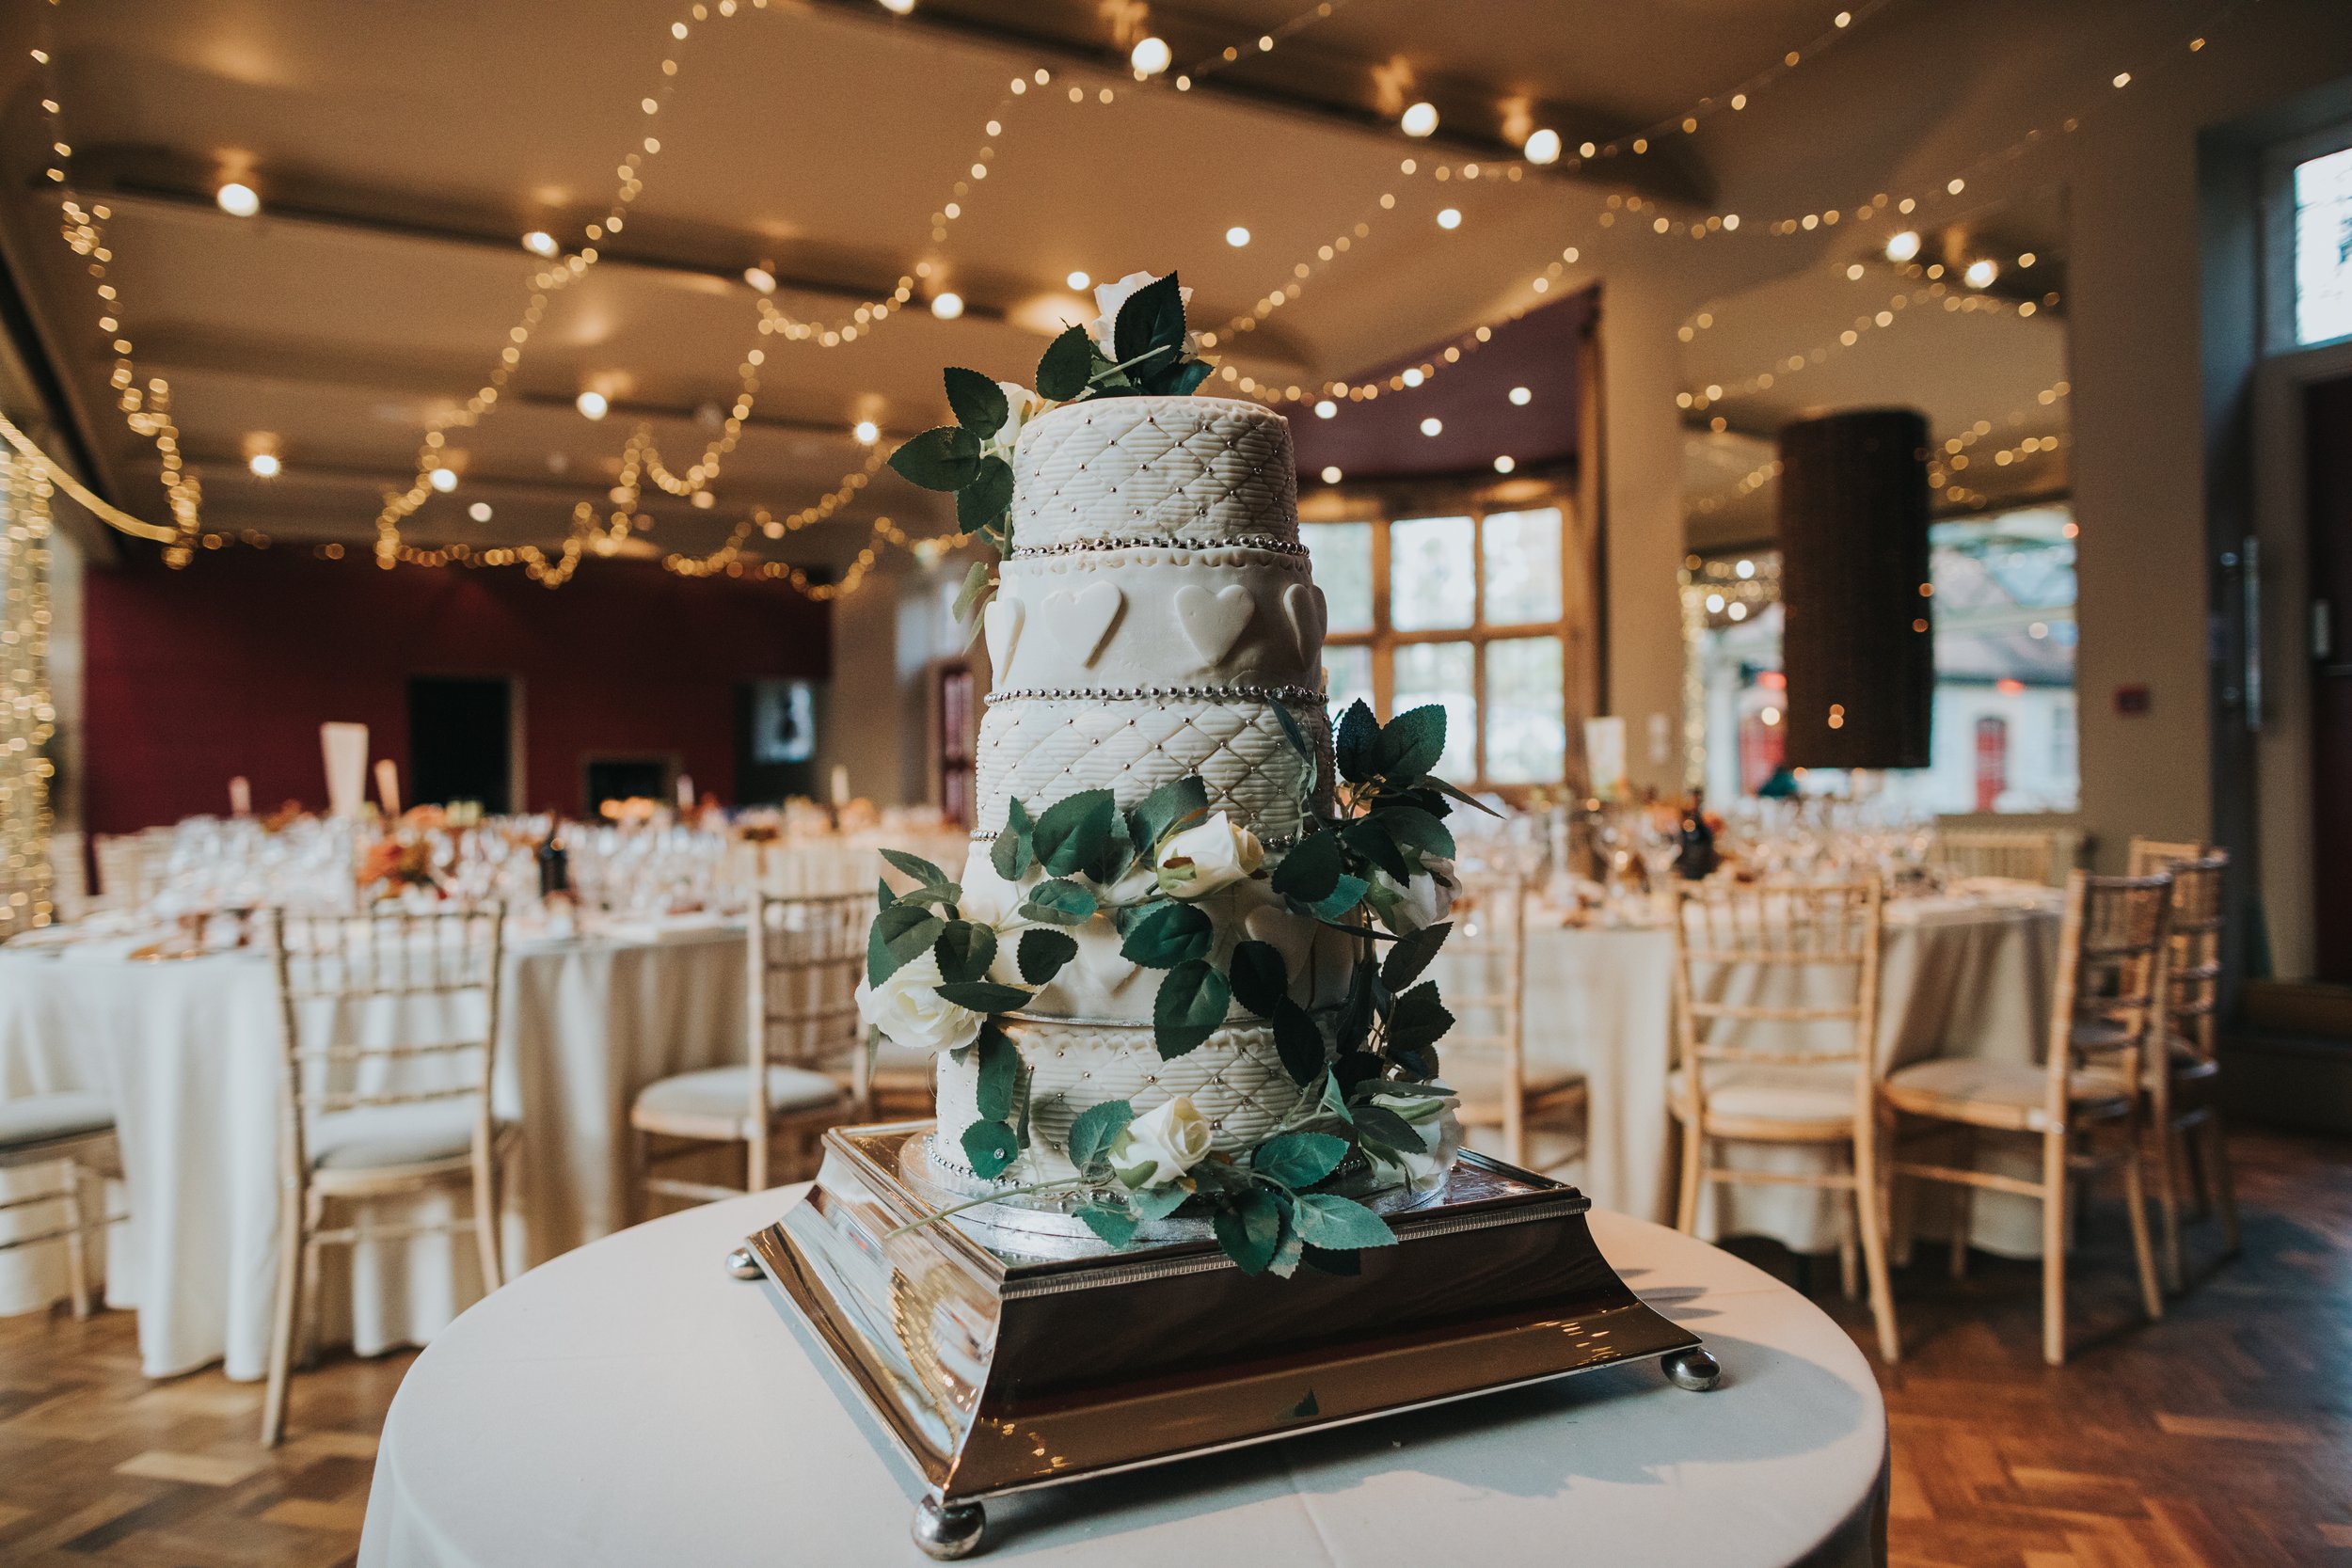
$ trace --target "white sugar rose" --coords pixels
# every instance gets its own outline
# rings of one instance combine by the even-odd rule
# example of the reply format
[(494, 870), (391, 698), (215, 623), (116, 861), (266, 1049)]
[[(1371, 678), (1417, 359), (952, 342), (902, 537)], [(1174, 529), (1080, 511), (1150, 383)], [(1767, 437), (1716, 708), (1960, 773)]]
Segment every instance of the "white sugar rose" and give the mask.
[(995, 455), (1010, 463), (1022, 430), (1027, 421), (1047, 410), (1051, 405), (1032, 389), (1013, 382), (1002, 381), (995, 383), (1006, 398), (1009, 411), (1005, 424), (982, 445), (982, 455)]
[(1425, 854), (1421, 861), (1422, 868), (1401, 886), (1383, 871), (1373, 873), (1382, 886), (1397, 895), (1393, 905), (1380, 915), (1383, 924), (1400, 936), (1446, 920), (1460, 887), (1453, 859)]
[[(1157, 279), (1146, 271), (1126, 275), (1116, 282), (1098, 285), (1093, 292), (1100, 315), (1088, 325), (1089, 334), (1104, 355), (1116, 360), (1115, 329), (1119, 310), (1132, 294)], [(1187, 332), (1184, 357), (1194, 357), (1197, 346), (1194, 336)], [(1188, 308), (1193, 292), (1190, 287), (1180, 287), (1180, 299)]]
[(926, 955), (899, 966), (876, 988), (861, 980), (854, 996), (861, 1019), (898, 1046), (942, 1053), (952, 1052), (972, 1044), (981, 1030), (984, 1015), (940, 998), (936, 990), (943, 978), (934, 956)]
[(1455, 1101), (1450, 1098), (1376, 1094), (1370, 1102), (1401, 1116), (1422, 1137), (1425, 1147), (1421, 1151), (1405, 1151), (1396, 1155), (1368, 1154), (1376, 1173), (1386, 1180), (1416, 1183), (1428, 1180), (1450, 1165), (1461, 1141), (1460, 1126), (1453, 1109)]
[(1121, 1180), (1131, 1188), (1155, 1187), (1176, 1180), (1209, 1153), (1212, 1127), (1187, 1096), (1179, 1095), (1131, 1121), (1108, 1151), (1109, 1162)]
[(1161, 845), (1156, 862), (1160, 890), (1178, 899), (1196, 899), (1250, 877), (1263, 865), (1264, 850), (1252, 832), (1232, 823), (1227, 814), (1219, 811), (1203, 822), (1169, 837)]

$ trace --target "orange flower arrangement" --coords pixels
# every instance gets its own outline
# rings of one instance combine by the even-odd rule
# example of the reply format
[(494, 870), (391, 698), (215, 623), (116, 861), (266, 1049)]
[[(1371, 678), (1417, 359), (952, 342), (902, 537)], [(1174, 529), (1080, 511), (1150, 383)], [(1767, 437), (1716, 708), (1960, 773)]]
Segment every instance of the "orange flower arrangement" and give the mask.
[(388, 893), (404, 887), (437, 888), (438, 882), (432, 866), (429, 847), (421, 842), (384, 839), (368, 846), (362, 856), (358, 872), (358, 883), (364, 889), (383, 883)]

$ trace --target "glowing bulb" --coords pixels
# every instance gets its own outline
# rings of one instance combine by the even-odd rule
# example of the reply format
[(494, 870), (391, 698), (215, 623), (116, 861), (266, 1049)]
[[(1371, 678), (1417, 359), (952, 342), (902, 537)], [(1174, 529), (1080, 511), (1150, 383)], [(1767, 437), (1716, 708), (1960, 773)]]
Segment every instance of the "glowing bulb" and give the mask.
[(1515, 461), (1510, 455), (1500, 455), (1494, 459), (1493, 467), (1497, 473), (1506, 475), (1514, 471), (1516, 466)]
[(1090, 285), (1090, 276), (1083, 271), (1073, 271), (1067, 277), (1065, 280), (1068, 287), (1074, 291), (1086, 291)]
[(1159, 37), (1146, 37), (1138, 41), (1131, 51), (1130, 61), (1132, 67), (1138, 75), (1154, 76), (1164, 72), (1172, 62), (1172, 53), (1169, 45)]
[(744, 282), (758, 293), (765, 295), (773, 293), (778, 286), (778, 280), (771, 271), (764, 267), (755, 265), (745, 269), (742, 275)]
[(1417, 388), (1422, 385), (1424, 379), (1423, 374), (1418, 367), (1406, 369), (1399, 378), (1406, 388)]
[(458, 476), (453, 469), (444, 467), (438, 467), (429, 470), (428, 481), (433, 489), (445, 494), (453, 491), (458, 483)]
[(281, 471), (281, 461), (276, 454), (268, 451), (257, 451), (248, 458), (248, 469), (255, 477), (265, 479), (276, 478)]
[(1759, 721), (1766, 727), (1777, 726), (1781, 722), (1782, 717), (1781, 711), (1775, 707), (1768, 706), (1759, 710), (1758, 715)]
[(691, 504), (697, 509), (706, 510), (712, 508), (716, 503), (714, 495), (707, 490), (694, 492), (691, 499)]
[(1535, 165), (1549, 165), (1557, 161), (1562, 151), (1561, 138), (1556, 131), (1545, 127), (1533, 132), (1522, 146), (1522, 155), (1530, 163)]
[(1997, 277), (1999, 270), (1997, 263), (1988, 258), (1979, 258), (1968, 263), (1963, 272), (1963, 279), (1970, 288), (1982, 289), (1990, 286)]
[(1735, 622), (1744, 620), (1748, 613), (1747, 604), (1740, 602), (1732, 602), (1725, 611), (1728, 619)]
[(1313, 411), (1318, 418), (1327, 420), (1335, 417), (1338, 411), (1337, 404), (1331, 399), (1322, 399), (1314, 404)]
[(1251, 237), (1250, 232), (1246, 227), (1234, 226), (1226, 230), (1224, 238), (1229, 246), (1238, 248), (1247, 246), (1250, 242)]
[(1327, 466), (1320, 470), (1320, 476), (1323, 482), (1328, 484), (1335, 484), (1341, 482), (1343, 475), (1342, 469), (1336, 466)]
[(1719, 594), (1709, 594), (1705, 600), (1705, 606), (1708, 613), (1721, 613), (1725, 606), (1725, 599)]
[(576, 400), (576, 407), (580, 414), (592, 420), (602, 420), (609, 410), (609, 402), (604, 394), (592, 389), (580, 391)]
[(1426, 437), (1434, 437), (1440, 434), (1443, 428), (1441, 420), (1435, 417), (1429, 417), (1422, 420), (1420, 424), (1421, 433)]
[(1461, 214), (1458, 209), (1449, 207), (1439, 211), (1436, 219), (1438, 227), (1443, 230), (1452, 230), (1458, 228), (1461, 222)]
[(883, 8), (897, 15), (902, 16), (910, 14), (915, 6), (915, 0), (878, 0)]
[(488, 502), (477, 501), (469, 506), (468, 515), (475, 523), (488, 523), (495, 514), (492, 507)]
[(1742, 580), (1754, 578), (1756, 569), (1754, 561), (1743, 559), (1736, 562), (1735, 575)]
[(1532, 391), (1528, 387), (1518, 386), (1511, 388), (1508, 394), (1508, 400), (1514, 406), (1525, 406), (1532, 402)]
[(1425, 137), (1433, 134), (1438, 123), (1438, 113), (1434, 105), (1426, 102), (1418, 102), (1406, 108), (1400, 118), (1400, 129), (1407, 135), (1417, 138)]
[(544, 258), (551, 259), (557, 255), (560, 247), (553, 236), (546, 231), (533, 230), (522, 235), (520, 243), (527, 251)]
[(934, 296), (930, 302), (930, 309), (935, 318), (945, 321), (958, 319), (964, 311), (964, 303), (959, 294), (952, 292), (946, 292)]
[(1921, 239), (1917, 231), (1906, 230), (1892, 235), (1886, 243), (1884, 253), (1888, 260), (1899, 263), (1911, 261), (1920, 252)]
[(216, 202), (222, 211), (235, 216), (247, 217), (254, 215), (261, 210), (261, 199), (257, 192), (246, 184), (236, 182), (228, 182), (220, 185), (216, 192)]
[(859, 443), (865, 445), (873, 445), (879, 438), (879, 428), (874, 420), (860, 420), (852, 427), (852, 435)]

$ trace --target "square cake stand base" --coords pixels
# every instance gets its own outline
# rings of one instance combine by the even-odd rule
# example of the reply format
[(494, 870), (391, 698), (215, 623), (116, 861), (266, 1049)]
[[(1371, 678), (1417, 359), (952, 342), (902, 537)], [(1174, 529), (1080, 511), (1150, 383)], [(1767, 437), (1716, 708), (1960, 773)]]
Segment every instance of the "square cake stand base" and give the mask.
[(940, 1218), (958, 1200), (928, 1162), (929, 1121), (833, 1130), (818, 1178), (801, 1202), (728, 1259), (735, 1274), (763, 1280), (784, 1318), (837, 1370), (927, 1490), (914, 1522), (916, 1544), (934, 1559), (962, 1558), (980, 1545), (985, 1497), (1179, 1459), (1655, 1356), (1680, 1387), (1708, 1389), (1720, 1374), (1699, 1339), (1642, 1303), (1596, 1249), (1585, 1216), (1590, 1203), (1575, 1189), (1468, 1151), (1428, 1188), (1378, 1200), (1398, 1244), (1357, 1253), (1361, 1272), (1349, 1277), (1302, 1268), (1290, 1279), (1243, 1275), (1197, 1222), (1164, 1224), (1124, 1251), (1111, 1251), (1066, 1215), (997, 1203)]

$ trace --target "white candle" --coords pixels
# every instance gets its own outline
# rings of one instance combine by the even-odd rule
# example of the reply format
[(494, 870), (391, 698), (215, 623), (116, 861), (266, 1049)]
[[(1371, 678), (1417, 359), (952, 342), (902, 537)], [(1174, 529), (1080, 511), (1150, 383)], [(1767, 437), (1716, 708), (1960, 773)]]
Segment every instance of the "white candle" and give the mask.
[(400, 816), (401, 810), (397, 766), (391, 759), (378, 759), (374, 766), (374, 776), (381, 803), (386, 816), (395, 818)]
[(232, 816), (242, 817), (251, 816), (252, 805), (249, 781), (245, 776), (234, 776), (229, 782), (229, 792)]
[(691, 775), (682, 772), (676, 778), (675, 797), (678, 809), (682, 812), (691, 812), (695, 808), (697, 798)]
[(831, 770), (831, 800), (835, 808), (844, 807), (850, 803), (850, 798), (848, 769), (845, 765), (835, 764)]

